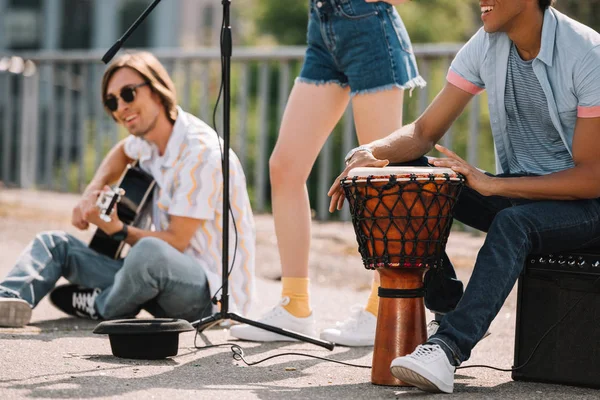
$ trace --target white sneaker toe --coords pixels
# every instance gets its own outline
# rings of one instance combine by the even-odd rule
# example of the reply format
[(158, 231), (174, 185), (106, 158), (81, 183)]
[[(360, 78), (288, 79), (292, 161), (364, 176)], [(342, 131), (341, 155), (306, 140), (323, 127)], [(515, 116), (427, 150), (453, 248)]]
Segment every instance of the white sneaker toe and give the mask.
[(351, 347), (369, 346), (373, 346), (375, 337), (377, 321), (375, 316), (360, 306), (352, 307), (352, 314), (348, 319), (342, 322), (337, 322), (336, 327), (323, 330), (320, 335), (320, 339), (333, 342), (339, 345)]
[[(259, 322), (276, 327), (292, 331), (312, 337), (316, 336), (315, 320), (313, 315), (303, 318), (296, 317), (291, 314), (283, 307), (289, 303), (289, 298), (284, 297), (278, 305), (258, 320)], [(252, 341), (264, 342), (281, 341), (298, 341), (296, 339), (249, 325), (244, 324), (242, 325), (235, 325), (230, 328), (230, 335), (238, 339)]]

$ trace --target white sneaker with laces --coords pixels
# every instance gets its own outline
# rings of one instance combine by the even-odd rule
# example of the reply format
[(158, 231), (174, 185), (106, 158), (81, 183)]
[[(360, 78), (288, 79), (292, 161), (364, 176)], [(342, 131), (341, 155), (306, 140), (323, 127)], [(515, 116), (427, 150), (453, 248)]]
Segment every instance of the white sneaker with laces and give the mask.
[[(309, 336), (316, 337), (315, 320), (313, 314), (304, 318), (295, 317), (284, 308), (290, 301), (289, 297), (283, 297), (278, 305), (256, 321), (269, 325), (285, 329)], [(235, 325), (230, 328), (230, 335), (236, 338), (243, 340), (264, 342), (279, 341), (297, 341), (297, 339), (275, 333), (249, 325), (245, 324), (241, 325)]]
[(413, 385), (424, 391), (435, 393), (453, 393), (455, 367), (451, 365), (446, 354), (440, 346), (436, 344), (424, 344), (417, 346), (414, 352), (406, 356), (395, 358), (392, 362), (390, 368), (392, 375), (406, 383)]
[(367, 311), (362, 306), (359, 305), (351, 307), (351, 316), (346, 320), (341, 322), (337, 322), (335, 328), (329, 328), (321, 331), (320, 338), (337, 344), (350, 347), (367, 346), (373, 346), (375, 338), (377, 319), (373, 314)]
[(0, 297), (0, 327), (22, 327), (28, 324), (30, 321), (32, 313), (32, 308), (29, 303), (21, 299)]

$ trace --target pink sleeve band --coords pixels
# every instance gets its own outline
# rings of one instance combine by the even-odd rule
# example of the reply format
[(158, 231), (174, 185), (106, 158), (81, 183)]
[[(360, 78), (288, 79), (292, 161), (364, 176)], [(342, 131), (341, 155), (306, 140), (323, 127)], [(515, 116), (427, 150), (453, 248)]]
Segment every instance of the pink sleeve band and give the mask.
[(461, 89), (471, 94), (476, 95), (484, 91), (484, 89), (476, 85), (465, 79), (450, 69), (447, 76), (447, 81), (452, 84)]
[(581, 118), (593, 118), (600, 117), (600, 106), (585, 107), (579, 106), (577, 109), (577, 116)]

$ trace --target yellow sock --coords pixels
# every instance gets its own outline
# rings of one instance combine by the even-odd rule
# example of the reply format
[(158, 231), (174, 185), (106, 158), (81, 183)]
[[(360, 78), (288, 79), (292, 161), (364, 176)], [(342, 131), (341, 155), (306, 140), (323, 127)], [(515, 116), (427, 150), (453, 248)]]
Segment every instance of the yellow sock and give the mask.
[(372, 283), (371, 291), (368, 298), (367, 303), (365, 310), (371, 313), (375, 316), (377, 317), (378, 313), (379, 300), (378, 291), (379, 283), (374, 281)]
[(282, 297), (289, 297), (290, 301), (284, 308), (295, 317), (302, 318), (308, 317), (311, 313), (309, 301), (309, 278), (283, 277), (282, 280)]

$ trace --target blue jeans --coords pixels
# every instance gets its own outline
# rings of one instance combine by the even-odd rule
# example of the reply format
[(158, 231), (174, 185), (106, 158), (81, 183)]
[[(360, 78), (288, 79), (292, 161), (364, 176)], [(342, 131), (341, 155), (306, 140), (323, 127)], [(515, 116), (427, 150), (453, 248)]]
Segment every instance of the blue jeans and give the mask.
[(374, 92), (395, 87), (406, 89), (425, 86), (426, 82), (419, 74), (410, 39), (402, 20), (394, 7), (387, 3), (368, 3), (363, 0), (310, 0), (309, 17), (307, 32), (307, 48), (304, 63), (298, 80), (316, 84), (329, 83), (337, 83), (343, 87), (350, 86), (351, 94)]
[(57, 231), (39, 233), (23, 252), (14, 267), (0, 284), (0, 297), (16, 297), (24, 300), (34, 307), (52, 290), (60, 277), (64, 277), (72, 283), (89, 288), (99, 288), (102, 292), (95, 298), (95, 309), (102, 318), (111, 319), (135, 316), (142, 308), (157, 317), (181, 318), (192, 321), (208, 315), (212, 312), (208, 283), (202, 267), (192, 258), (183, 254), (162, 240), (154, 238), (143, 238), (132, 247), (125, 259), (115, 260), (91, 250), (87, 244), (64, 232)]
[[(427, 341), (441, 345), (456, 365), (468, 359), (473, 348), (484, 335), (514, 286), (530, 253), (544, 254), (577, 249), (600, 243), (600, 199), (565, 201), (538, 201), (492, 196), (486, 197), (465, 186), (454, 208), (455, 219), (488, 234), (478, 254), (470, 280), (462, 297), (456, 295), (457, 291), (446, 290), (455, 284), (453, 269), (450, 263), (445, 264), (442, 271), (429, 277), (433, 283), (427, 290), (427, 296), (436, 311), (449, 312), (442, 318), (438, 332)], [(505, 178), (511, 175), (498, 175)], [(437, 288), (447, 289), (438, 292)]]

